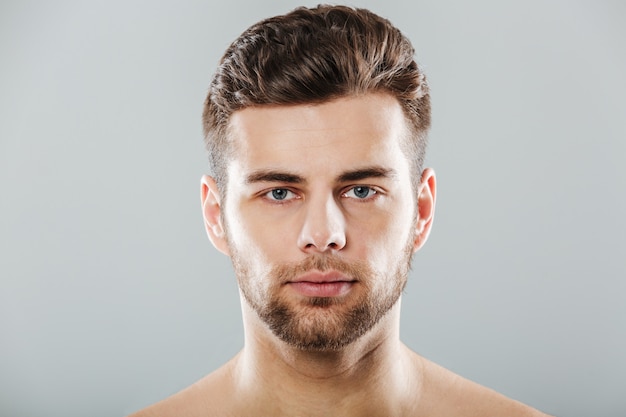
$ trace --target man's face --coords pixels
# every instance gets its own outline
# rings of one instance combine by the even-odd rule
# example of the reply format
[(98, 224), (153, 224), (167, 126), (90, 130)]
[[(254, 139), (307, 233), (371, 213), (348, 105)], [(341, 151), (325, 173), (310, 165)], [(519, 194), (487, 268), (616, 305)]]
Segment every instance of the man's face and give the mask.
[[(303, 349), (318, 350), (339, 349), (355, 340), (373, 327), (398, 300), (406, 282), (411, 255), (425, 241), (423, 210), (419, 210), (410, 175), (411, 169), (401, 145), (407, 133), (406, 121), (399, 103), (389, 94), (369, 94), (364, 96), (344, 98), (318, 105), (262, 106), (238, 111), (230, 118), (234, 155), (229, 165), (226, 202), (215, 198), (220, 210), (220, 224), (225, 230), (223, 237), (208, 225), (209, 235), (216, 246), (231, 256), (242, 295), (248, 304), (281, 340)], [(432, 203), (427, 209), (428, 227), (432, 213)], [(205, 218), (210, 218), (209, 210), (205, 203)]]

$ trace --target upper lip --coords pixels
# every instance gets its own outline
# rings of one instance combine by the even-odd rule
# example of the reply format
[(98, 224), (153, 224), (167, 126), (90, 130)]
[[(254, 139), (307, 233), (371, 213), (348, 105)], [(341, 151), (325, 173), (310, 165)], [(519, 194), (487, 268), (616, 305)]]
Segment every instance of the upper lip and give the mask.
[(299, 276), (290, 282), (304, 282), (321, 283), (344, 282), (353, 282), (354, 280), (342, 273), (334, 270), (324, 272), (316, 271), (311, 271)]

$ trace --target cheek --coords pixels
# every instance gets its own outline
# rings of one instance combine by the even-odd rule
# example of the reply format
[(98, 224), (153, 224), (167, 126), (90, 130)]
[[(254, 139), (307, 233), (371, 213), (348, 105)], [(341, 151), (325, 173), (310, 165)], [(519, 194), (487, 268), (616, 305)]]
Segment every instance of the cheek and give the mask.
[(370, 216), (364, 221), (359, 221), (349, 225), (349, 235), (355, 255), (361, 259), (367, 259), (377, 270), (384, 271), (396, 262), (399, 256), (403, 255), (409, 240), (413, 235), (413, 228), (412, 211), (408, 209), (400, 211), (387, 211)]
[(267, 266), (273, 262), (279, 261), (284, 258), (290, 246), (294, 246), (290, 232), (293, 228), (288, 225), (285, 221), (276, 221), (267, 219), (251, 208), (247, 210), (245, 207), (237, 211), (230, 212), (229, 221), (229, 232), (231, 244), (251, 262), (260, 263)]

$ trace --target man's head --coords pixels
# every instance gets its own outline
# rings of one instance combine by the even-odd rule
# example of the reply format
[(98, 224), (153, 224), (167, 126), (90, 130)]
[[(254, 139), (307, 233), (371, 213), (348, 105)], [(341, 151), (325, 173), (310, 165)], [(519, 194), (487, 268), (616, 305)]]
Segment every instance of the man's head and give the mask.
[(422, 246), (429, 234), (435, 203), (435, 181), (433, 171), (422, 168), (426, 134), (430, 121), (429, 95), (424, 79), (413, 59), (410, 43), (389, 22), (365, 10), (322, 6), (315, 9), (298, 9), (290, 14), (261, 22), (244, 33), (226, 52), (209, 92), (203, 117), (215, 178), (203, 177), (202, 200), (207, 234), (216, 247), (232, 258), (244, 302), (261, 322), (282, 341), (302, 349), (333, 350), (344, 348), (372, 329), (397, 304), (407, 279), (411, 255)]
[(430, 96), (424, 75), (414, 60), (414, 50), (409, 40), (387, 20), (364, 9), (321, 5), (313, 9), (300, 8), (282, 16), (273, 17), (253, 25), (231, 44), (222, 58), (210, 87), (203, 111), (203, 127), (212, 171), (220, 190), (225, 193), (227, 166), (232, 155), (232, 147), (229, 138), (230, 119), (233, 113), (244, 108), (265, 105), (287, 105), (320, 103), (341, 97), (361, 95), (374, 92), (387, 92), (398, 100), (409, 123), (410, 131), (404, 146), (405, 155), (411, 160), (415, 191), (424, 161), (427, 132), (430, 126)]

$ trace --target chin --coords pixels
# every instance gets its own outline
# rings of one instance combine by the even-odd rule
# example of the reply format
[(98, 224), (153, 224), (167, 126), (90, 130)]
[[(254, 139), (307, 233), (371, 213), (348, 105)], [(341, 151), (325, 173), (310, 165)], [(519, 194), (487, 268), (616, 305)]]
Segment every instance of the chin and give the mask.
[(399, 297), (382, 304), (376, 304), (369, 302), (359, 302), (347, 304), (334, 298), (322, 297), (315, 297), (307, 300), (305, 304), (300, 303), (296, 306), (283, 302), (272, 302), (262, 312), (257, 311), (260, 317), (277, 337), (288, 345), (302, 350), (319, 352), (330, 351), (338, 351), (348, 346), (370, 331), (393, 306), (397, 301)]

